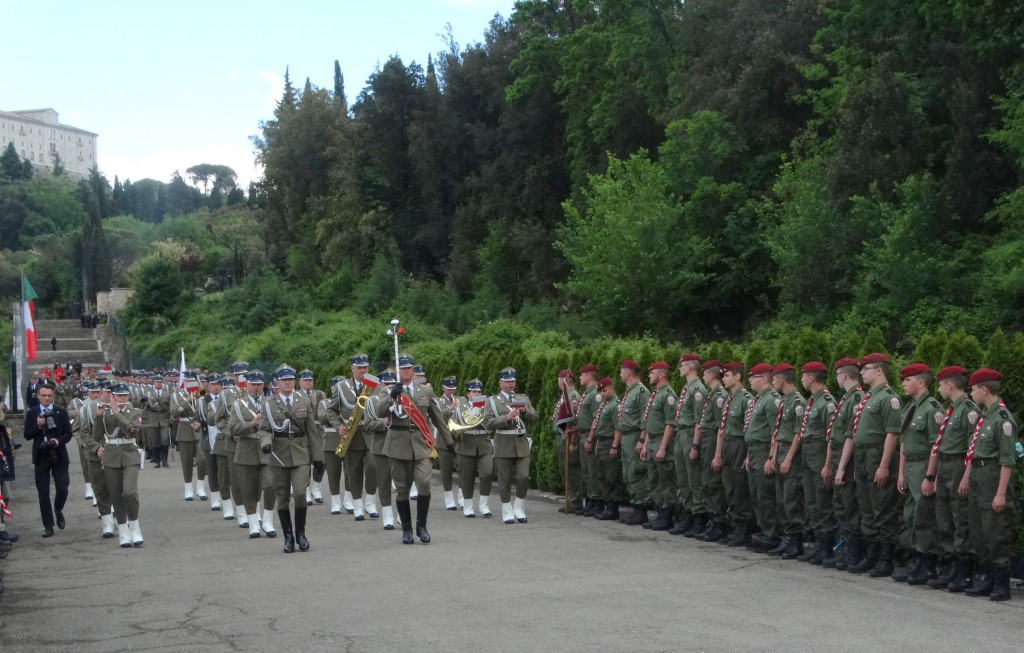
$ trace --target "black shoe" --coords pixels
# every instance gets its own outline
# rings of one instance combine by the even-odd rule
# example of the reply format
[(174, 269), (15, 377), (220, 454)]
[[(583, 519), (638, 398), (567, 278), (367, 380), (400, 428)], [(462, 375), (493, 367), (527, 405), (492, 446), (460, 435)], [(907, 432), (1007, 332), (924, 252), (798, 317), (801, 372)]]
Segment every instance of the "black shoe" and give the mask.
[(291, 553), (295, 551), (295, 539), (293, 533), (293, 528), (290, 510), (287, 508), (277, 510), (282, 531), (284, 538), (284, 544), (283, 549), (284, 553)]
[(792, 537), (791, 535), (786, 535), (781, 539), (776, 547), (766, 552), (771, 556), (782, 556), (789, 546), (791, 541)]
[(620, 512), (618, 503), (611, 501), (607, 501), (603, 511), (594, 515), (594, 519), (605, 521), (618, 521), (620, 518)]
[(780, 544), (780, 540), (776, 538), (771, 538), (764, 535), (764, 533), (759, 533), (751, 536), (751, 541), (747, 546), (748, 549), (755, 552), (766, 553), (777, 548)]
[(790, 537), (790, 541), (789, 544), (782, 554), (782, 559), (787, 560), (794, 560), (799, 558), (804, 552), (803, 540), (802, 535), (798, 533)]
[(736, 529), (728, 539), (727, 543), (729, 547), (734, 548), (744, 547), (751, 542), (750, 527), (747, 523), (743, 522), (736, 523)]
[(250, 532), (249, 535), (250, 539), (255, 539), (260, 537), (260, 532)]
[(19, 538), (18, 534), (12, 532), (6, 531), (0, 531), (0, 541), (12, 543), (16, 542)]
[(634, 506), (630, 512), (624, 514), (620, 517), (619, 521), (624, 524), (633, 526), (642, 525), (647, 521), (647, 510), (645, 506)]
[(56, 512), (55, 515), (56, 521), (56, 525), (59, 529), (63, 530), (66, 525), (65, 519), (62, 512)]
[(430, 494), (426, 495), (421, 495), (417, 497), (417, 505), (416, 534), (422, 543), (428, 544), (431, 538), (426, 528), (427, 518), (429, 510), (430, 500)]
[(419, 538), (422, 543), (427, 544), (430, 542), (430, 536), (425, 526), (416, 526), (416, 534)]
[(973, 568), (972, 562), (966, 558), (958, 558), (956, 574), (950, 578), (945, 588), (952, 593), (958, 593), (962, 592), (971, 585), (972, 568)]
[(869, 571), (869, 576), (873, 578), (879, 578), (893, 575), (893, 566), (894, 544), (881, 544), (877, 562), (874, 568)]
[(924, 554), (919, 557), (920, 563), (917, 568), (909, 573), (906, 582), (910, 585), (923, 585), (935, 577), (935, 566), (934, 557), (928, 554)]
[(973, 585), (965, 590), (965, 593), (970, 596), (987, 596), (992, 593), (994, 586), (994, 574), (992, 568), (986, 567), (980, 570), (975, 576)]
[(293, 534), (287, 531), (284, 536), (284, 541), (283, 552), (287, 554), (295, 551), (295, 539)]
[(402, 526), (403, 538), (403, 544), (413, 544), (414, 540), (412, 522), (410, 500), (395, 500), (395, 506)]
[(696, 516), (689, 512), (682, 520), (674, 524), (668, 531), (670, 534), (677, 535), (685, 535), (692, 527), (696, 520)]
[(54, 535), (54, 531), (52, 526), (46, 526), (42, 534), (42, 537), (46, 538), (51, 537)]
[(701, 514), (696, 516), (692, 525), (684, 534), (685, 537), (690, 538), (695, 538), (707, 528), (708, 519), (706, 515)]
[[(654, 522), (650, 525), (650, 530), (655, 531), (670, 531), (673, 527), (672, 515), (673, 509), (669, 507), (658, 509), (658, 515)], [(646, 524), (643, 526), (647, 527)]]
[(583, 513), (583, 517), (594, 517), (604, 510), (604, 501), (593, 499), (588, 501)]
[(323, 504), (324, 503), (324, 499), (321, 497), (317, 497), (319, 498), (314, 498), (315, 503), (319, 504)]
[(300, 531), (295, 534), (295, 541), (298, 546), (298, 549), (303, 552), (310, 550), (310, 544), (304, 533)]
[(304, 552), (309, 550), (310, 545), (305, 535), (305, 529), (307, 513), (306, 509), (300, 506), (295, 509), (295, 540), (300, 551)]
[(404, 522), (402, 526), (403, 536), (402, 540), (403, 544), (411, 545), (415, 543), (412, 526), (405, 523)]

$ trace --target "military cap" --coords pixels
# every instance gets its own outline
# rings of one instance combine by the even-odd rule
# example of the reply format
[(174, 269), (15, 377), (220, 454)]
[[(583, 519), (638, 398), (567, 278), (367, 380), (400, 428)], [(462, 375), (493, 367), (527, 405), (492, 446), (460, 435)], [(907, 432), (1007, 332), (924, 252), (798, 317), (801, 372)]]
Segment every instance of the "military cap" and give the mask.
[(370, 362), (367, 354), (363, 353), (358, 353), (350, 359), (350, 363), (352, 366), (363, 367), (368, 367)]
[(996, 370), (989, 368), (982, 368), (977, 370), (971, 375), (968, 384), (972, 386), (979, 383), (990, 381), (1001, 381), (1001, 374)]
[(245, 375), (247, 383), (252, 384), (264, 384), (265, 382), (262, 372), (258, 370), (249, 372)]
[(110, 390), (112, 394), (117, 395), (129, 395), (129, 389), (127, 385), (123, 383), (119, 383), (113, 385)]
[(855, 358), (846, 357), (836, 360), (832, 367), (837, 370), (840, 368), (850, 366), (856, 367), (860, 368), (860, 363), (859, 359)]
[(161, 381), (161, 383), (164, 379), (164, 376), (158, 373), (152, 375), (151, 379), (154, 381)]
[(97, 383), (88, 383), (85, 387), (88, 392), (97, 392), (102, 391), (102, 387)]
[(397, 376), (394, 370), (388, 369), (381, 373), (379, 377), (381, 382), (386, 384), (391, 383), (397, 382)]
[(335, 386), (338, 382), (342, 381), (346, 377), (339, 375), (333, 377), (329, 380), (329, 384), (331, 387)]
[(592, 364), (588, 364), (581, 367), (579, 371), (581, 375), (585, 373), (594, 373), (594, 374), (598, 373), (598, 367)]
[(936, 376), (937, 381), (941, 381), (957, 375), (961, 375), (966, 376), (967, 374), (965, 368), (958, 366), (948, 366), (941, 369)]
[(679, 363), (694, 361), (692, 362), (700, 362), (701, 358), (698, 354), (692, 353), (685, 353), (680, 356)]
[(500, 381), (516, 381), (516, 372), (514, 368), (510, 367), (507, 367), (498, 372), (497, 376)]
[(414, 357), (408, 354), (401, 354), (398, 359), (398, 368), (407, 368), (414, 367), (415, 363)]
[(572, 370), (568, 369), (564, 369), (559, 371), (558, 378), (570, 378), (575, 381), (576, 377)]
[[(772, 366), (770, 364), (761, 362), (750, 368), (748, 376), (768, 375), (772, 374), (773, 370)], [(734, 364), (730, 363), (726, 365), (726, 370), (733, 371), (728, 367)], [(740, 368), (742, 371), (742, 363)]]
[(197, 373), (193, 371), (187, 371), (183, 373), (184, 378), (194, 379), (197, 379), (198, 377)]
[(891, 363), (889, 357), (881, 353), (869, 353), (862, 358), (859, 364), (861, 368), (871, 364), (886, 363)]
[(245, 361), (236, 361), (232, 366), (232, 372), (236, 375), (242, 374), (248, 372), (249, 368), (249, 363)]
[(828, 371), (827, 367), (822, 363), (818, 361), (809, 361), (803, 365), (801, 369), (801, 373), (814, 373), (816, 372), (827, 373)]
[(658, 369), (669, 370), (670, 368), (667, 362), (662, 361), (658, 361), (651, 364), (648, 368), (649, 371), (658, 370)]
[(220, 382), (222, 386), (232, 387), (236, 386), (236, 382), (233, 376), (225, 375), (220, 378)]
[(743, 363), (735, 361), (729, 362), (721, 366), (725, 372), (732, 372), (738, 374), (742, 374), (744, 370)]
[(422, 376), (425, 376), (425, 371), (423, 366), (419, 364), (417, 364), (413, 366), (414, 375)]
[(621, 363), (620, 368), (631, 369), (637, 372), (641, 369), (638, 363), (631, 359), (626, 359)]
[(787, 371), (795, 371), (795, 368), (791, 364), (787, 363), (781, 363), (773, 367), (772, 372), (772, 376), (777, 375)]
[(706, 371), (709, 369), (716, 367), (722, 367), (722, 365), (717, 359), (712, 359), (705, 362), (702, 366), (702, 371)]
[(308, 369), (304, 369), (298, 373), (298, 377), (301, 381), (301, 379), (307, 379), (311, 380), (314, 379), (314, 375), (312, 371)]
[(605, 377), (598, 381), (598, 389), (599, 391), (613, 384), (613, 380), (609, 377)]
[(920, 363), (913, 363), (906, 366), (900, 371), (900, 379), (903, 380), (909, 377), (930, 373), (931, 371), (927, 365)]
[(289, 379), (294, 380), (296, 376), (295, 370), (286, 364), (283, 364), (275, 370), (274, 375), (275, 380), (287, 380)]
[(457, 377), (453, 375), (444, 378), (441, 382), (442, 387), (448, 389), (453, 389), (453, 390), (457, 388)]
[(472, 391), (483, 392), (483, 387), (482, 382), (478, 379), (472, 379), (466, 383), (466, 388), (467, 392)]

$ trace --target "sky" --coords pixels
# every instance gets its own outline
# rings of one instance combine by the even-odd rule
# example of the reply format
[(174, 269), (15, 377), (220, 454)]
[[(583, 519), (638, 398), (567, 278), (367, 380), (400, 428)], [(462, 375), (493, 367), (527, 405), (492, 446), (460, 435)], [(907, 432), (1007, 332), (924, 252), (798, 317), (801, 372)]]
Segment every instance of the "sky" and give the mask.
[(261, 175), (255, 164), (250, 137), (259, 133), (259, 121), (270, 119), (282, 93), (286, 66), (293, 85), (300, 90), (307, 76), (315, 87), (333, 89), (334, 61), (339, 60), (350, 106), (371, 74), (394, 55), (426, 66), (427, 56), (447, 49), (443, 38), (447, 24), (460, 48), (480, 41), (494, 15), (510, 16), (515, 0), (298, 0), (291, 2), (216, 0), (171, 2), (0, 0), (3, 29), (3, 56), (0, 60), (0, 111), (55, 108), (62, 123), (98, 133), (98, 165), (109, 181), (148, 178), (169, 182), (173, 173), (199, 163), (227, 165), (236, 170), (241, 188)]

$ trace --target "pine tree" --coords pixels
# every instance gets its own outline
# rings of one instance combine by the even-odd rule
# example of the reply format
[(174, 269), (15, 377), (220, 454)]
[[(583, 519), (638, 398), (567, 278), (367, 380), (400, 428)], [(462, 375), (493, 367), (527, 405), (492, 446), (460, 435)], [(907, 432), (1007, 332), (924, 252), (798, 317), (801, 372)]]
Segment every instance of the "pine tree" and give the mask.
[(344, 79), (338, 59), (334, 63), (334, 82), (333, 101), (340, 113), (347, 115), (348, 111), (348, 106), (344, 88)]

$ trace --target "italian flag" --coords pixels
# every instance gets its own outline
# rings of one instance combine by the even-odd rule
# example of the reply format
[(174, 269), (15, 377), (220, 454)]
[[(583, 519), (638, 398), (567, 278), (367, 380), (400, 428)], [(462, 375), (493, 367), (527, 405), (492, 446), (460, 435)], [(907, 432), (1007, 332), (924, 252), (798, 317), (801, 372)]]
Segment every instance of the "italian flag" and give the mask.
[(31, 362), (37, 358), (37, 344), (36, 331), (34, 321), (34, 301), (38, 296), (32, 287), (27, 277), (23, 276), (22, 299), (22, 318), (25, 331), (26, 354), (26, 362)]

